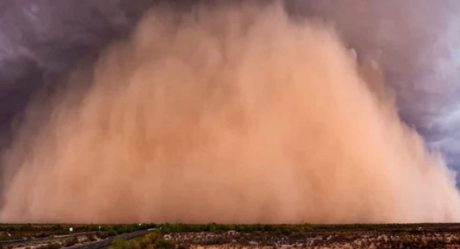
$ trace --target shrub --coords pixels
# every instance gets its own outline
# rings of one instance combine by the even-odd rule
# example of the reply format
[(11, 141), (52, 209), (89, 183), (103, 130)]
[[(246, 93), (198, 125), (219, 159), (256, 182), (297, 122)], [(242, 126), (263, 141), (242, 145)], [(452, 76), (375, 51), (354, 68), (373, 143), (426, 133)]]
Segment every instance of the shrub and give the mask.
[(112, 241), (112, 248), (115, 249), (129, 249), (129, 244), (126, 240), (118, 238)]
[(156, 241), (154, 244), (154, 248), (158, 249), (162, 248), (160, 249), (164, 249), (173, 248), (174, 247), (173, 243), (169, 241), (162, 238), (161, 238), (157, 240)]
[(158, 233), (160, 232), (155, 231), (150, 233), (146, 235), (145, 235), (143, 239), (144, 239), (149, 243), (153, 243), (158, 240), (162, 238), (162, 234)]
[(5, 240), (9, 240), (10, 238), (6, 232), (0, 232), (0, 241)]
[(140, 242), (139, 240), (132, 240), (128, 241), (128, 248), (131, 249), (142, 249), (143, 247)]

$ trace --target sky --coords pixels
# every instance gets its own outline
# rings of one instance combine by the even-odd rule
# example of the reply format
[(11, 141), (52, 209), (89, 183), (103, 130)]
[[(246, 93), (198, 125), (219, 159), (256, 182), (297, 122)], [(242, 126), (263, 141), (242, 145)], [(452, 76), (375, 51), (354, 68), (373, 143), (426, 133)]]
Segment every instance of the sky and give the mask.
[[(288, 0), (285, 7), (293, 17), (313, 16), (331, 23), (337, 30), (346, 44), (357, 51), (359, 60), (377, 62), (383, 70), (387, 83), (395, 93), (398, 110), (403, 120), (422, 134), (430, 148), (441, 151), (450, 167), (460, 170), (460, 147), (456, 142), (460, 135), (457, 128), (460, 124), (460, 85), (458, 81), (460, 74), (460, 41), (459, 2), (455, 0), (436, 1), (428, 0), (391, 0), (381, 1), (359, 0), (334, 1), (330, 0)], [(137, 0), (109, 0), (105, 1), (79, 0), (60, 1), (56, 0), (0, 0), (0, 146), (6, 148), (11, 141), (11, 131), (19, 122), (22, 112), (33, 96), (42, 91), (52, 91), (55, 85), (63, 83), (60, 79), (83, 60), (91, 61), (105, 47), (112, 41), (123, 38), (130, 32), (136, 21), (149, 6), (153, 6), (159, 1)], [(189, 6), (191, 1), (173, 1), (178, 5)]]

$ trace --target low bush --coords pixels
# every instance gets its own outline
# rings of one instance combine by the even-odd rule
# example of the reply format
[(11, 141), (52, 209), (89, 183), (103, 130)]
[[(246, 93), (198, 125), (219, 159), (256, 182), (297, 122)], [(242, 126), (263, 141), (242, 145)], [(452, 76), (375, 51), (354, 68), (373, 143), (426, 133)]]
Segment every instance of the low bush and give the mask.
[(112, 242), (112, 248), (115, 249), (165, 249), (174, 248), (174, 244), (169, 241), (164, 239), (162, 234), (157, 231), (154, 231), (142, 237), (131, 240), (125, 240), (120, 238), (116, 239)]
[(164, 249), (173, 248), (174, 246), (174, 244), (170, 241), (163, 239), (165, 238), (161, 238), (157, 240), (156, 241), (154, 244), (154, 248), (157, 249)]
[(130, 249), (128, 241), (127, 241), (123, 239), (118, 238), (114, 240), (113, 240), (112, 244), (112, 248), (115, 249)]

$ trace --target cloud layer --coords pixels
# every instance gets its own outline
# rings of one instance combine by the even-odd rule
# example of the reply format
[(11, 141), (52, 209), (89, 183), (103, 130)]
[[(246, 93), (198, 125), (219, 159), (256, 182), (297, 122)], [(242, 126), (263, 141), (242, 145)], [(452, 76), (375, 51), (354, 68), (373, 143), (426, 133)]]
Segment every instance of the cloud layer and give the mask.
[(286, 1), (292, 12), (302, 16), (307, 15), (319, 17), (333, 23), (349, 45), (357, 49), (361, 60), (375, 60), (381, 65), (388, 80), (387, 84), (394, 89), (397, 96), (399, 112), (405, 121), (419, 130), (432, 148), (441, 150), (452, 168), (458, 168), (460, 164), (460, 148), (455, 142), (460, 136), (457, 128), (460, 124), (460, 119), (457, 114), (459, 107), (458, 97), (460, 92), (460, 60), (458, 54), (460, 50), (460, 22), (458, 14), (460, 10), (460, 2), (453, 0), (438, 2), (427, 0), (415, 0), (401, 1), (397, 0), (377, 1), (343, 1), (321, 0), (313, 1), (292, 0)]

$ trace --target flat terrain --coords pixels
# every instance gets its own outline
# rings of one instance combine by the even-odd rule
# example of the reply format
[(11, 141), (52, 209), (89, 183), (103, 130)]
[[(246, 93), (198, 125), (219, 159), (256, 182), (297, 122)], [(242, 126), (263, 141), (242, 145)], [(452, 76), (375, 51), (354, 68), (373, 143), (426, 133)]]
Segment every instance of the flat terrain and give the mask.
[[(172, 224), (142, 224), (120, 225), (66, 225), (62, 224), (54, 225), (17, 225), (5, 224), (0, 226), (0, 244), (1, 248), (47, 249), (70, 248), (86, 248), (91, 249), (112, 247), (116, 249), (169, 248), (460, 248), (460, 224), (388, 224), (380, 225), (364, 224), (342, 225), (231, 225), (212, 224), (200, 225)], [(69, 228), (73, 229), (70, 233)]]

